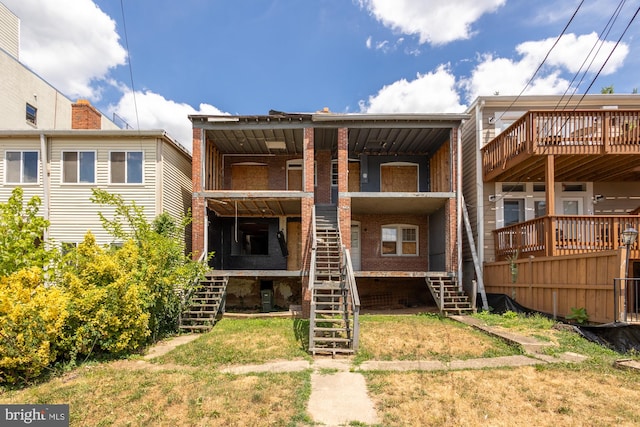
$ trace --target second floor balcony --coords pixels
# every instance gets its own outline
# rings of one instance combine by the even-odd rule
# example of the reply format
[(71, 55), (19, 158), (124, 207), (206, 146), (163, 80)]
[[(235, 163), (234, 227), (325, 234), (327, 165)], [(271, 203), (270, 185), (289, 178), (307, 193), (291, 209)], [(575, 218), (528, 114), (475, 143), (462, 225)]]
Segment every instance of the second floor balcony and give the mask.
[(529, 111), (482, 148), (482, 169), (484, 181), (543, 181), (545, 177), (545, 158), (552, 154), (555, 158), (556, 181), (592, 181), (597, 175), (601, 180), (614, 181), (638, 180), (640, 168), (640, 110), (600, 110), (552, 111)]

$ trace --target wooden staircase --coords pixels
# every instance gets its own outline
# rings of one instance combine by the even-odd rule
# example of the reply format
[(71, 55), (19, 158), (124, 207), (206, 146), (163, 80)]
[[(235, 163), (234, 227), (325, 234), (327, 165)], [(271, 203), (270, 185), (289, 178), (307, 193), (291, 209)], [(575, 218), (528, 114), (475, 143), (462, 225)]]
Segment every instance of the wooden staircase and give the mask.
[(475, 312), (472, 306), (468, 296), (463, 292), (459, 290), (456, 278), (452, 275), (447, 273), (429, 273), (426, 278), (427, 285), (441, 313), (445, 315), (452, 315), (469, 314)]
[(337, 220), (337, 211), (335, 205), (326, 207), (316, 207), (315, 224), (315, 238), (316, 244), (315, 251), (314, 276), (310, 279), (312, 283), (311, 288), (310, 333), (309, 350), (312, 354), (323, 353), (354, 353), (354, 333), (353, 328), (354, 318), (350, 315), (349, 302), (349, 290), (344, 277), (344, 260)]
[(207, 274), (194, 291), (188, 298), (187, 308), (181, 313), (179, 327), (180, 331), (201, 332), (207, 332), (214, 326), (218, 319), (222, 314), (225, 300), (228, 277), (222, 277), (211, 274)]

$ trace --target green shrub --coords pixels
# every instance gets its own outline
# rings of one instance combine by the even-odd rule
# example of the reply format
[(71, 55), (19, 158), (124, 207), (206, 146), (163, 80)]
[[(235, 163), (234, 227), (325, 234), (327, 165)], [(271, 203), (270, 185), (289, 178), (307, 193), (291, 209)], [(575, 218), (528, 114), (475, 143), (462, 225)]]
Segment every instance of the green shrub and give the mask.
[(65, 326), (67, 339), (64, 346), (72, 359), (77, 355), (88, 355), (94, 353), (124, 354), (137, 350), (145, 344), (149, 335), (148, 291), (135, 279), (136, 271), (132, 267), (136, 265), (139, 257), (139, 249), (129, 241), (117, 252), (106, 250), (97, 245), (93, 235), (89, 232), (77, 249), (66, 255), (67, 265), (60, 277), (60, 285), (68, 296), (68, 309), (69, 315)]
[(0, 382), (16, 383), (28, 381), (39, 376), (46, 367), (56, 360), (63, 332), (63, 327), (68, 315), (66, 295), (58, 288), (44, 286), (42, 271), (36, 267), (22, 269), (6, 277), (0, 277)]

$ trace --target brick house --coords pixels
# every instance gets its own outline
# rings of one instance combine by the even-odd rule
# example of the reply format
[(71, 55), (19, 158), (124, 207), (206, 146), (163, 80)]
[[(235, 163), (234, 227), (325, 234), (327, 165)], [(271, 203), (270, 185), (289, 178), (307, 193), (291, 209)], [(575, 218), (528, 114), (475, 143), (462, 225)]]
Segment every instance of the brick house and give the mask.
[(260, 116), (190, 116), (193, 126), (193, 256), (206, 252), (215, 252), (210, 264), (216, 274), (228, 277), (226, 309), (251, 309), (262, 304), (263, 292), (273, 295), (273, 307), (285, 309), (292, 305), (301, 305), (306, 316), (312, 307), (310, 283), (321, 268), (315, 245), (327, 240), (320, 236), (321, 221), (335, 224), (340, 245), (347, 251), (362, 307), (389, 309), (434, 304), (425, 281), (431, 273), (456, 277), (459, 271), (460, 238), (458, 202), (460, 125), (467, 116), (462, 114), (335, 114), (326, 110), (310, 114), (291, 114), (276, 112)]

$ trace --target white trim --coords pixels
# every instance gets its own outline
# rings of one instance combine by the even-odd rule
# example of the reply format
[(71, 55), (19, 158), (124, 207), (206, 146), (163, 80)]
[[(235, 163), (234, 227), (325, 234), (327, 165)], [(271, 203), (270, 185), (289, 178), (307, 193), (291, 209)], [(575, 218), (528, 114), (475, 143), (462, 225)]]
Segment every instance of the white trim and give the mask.
[[(98, 155), (97, 150), (61, 150), (60, 159), (60, 185), (95, 185), (97, 182), (97, 171)], [(80, 153), (94, 153), (93, 166), (93, 182), (80, 182), (80, 171), (81, 167), (80, 162)], [(64, 153), (77, 153), (77, 182), (64, 182)]]
[[(110, 150), (108, 155), (109, 183), (111, 185), (140, 186), (145, 184), (145, 150)], [(129, 183), (128, 171), (127, 162), (128, 164), (127, 155), (129, 153), (142, 153), (141, 166), (141, 182)], [(113, 182), (112, 171), (112, 153), (125, 153), (125, 182)]]
[[(4, 184), (12, 185), (29, 186), (36, 186), (41, 184), (41, 154), (40, 150), (32, 150), (8, 149), (4, 151)], [(37, 174), (35, 182), (24, 182), (24, 153), (37, 153), (36, 168), (36, 172)], [(20, 172), (19, 170), (20, 180), (18, 181), (8, 181), (8, 172), (9, 170), (7, 156), (8, 153), (20, 153)]]
[[(407, 224), (383, 224), (380, 228), (381, 232), (380, 237), (380, 245), (381, 243), (380, 255), (384, 257), (415, 257), (419, 256), (419, 226), (415, 225)], [(406, 254), (402, 253), (402, 244), (404, 241), (402, 238), (402, 231), (406, 229), (410, 229), (415, 230), (415, 234), (416, 254)], [(382, 248), (385, 241), (383, 231), (385, 228), (390, 229), (396, 229), (396, 253), (390, 254), (384, 254), (383, 248)], [(408, 240), (407, 242), (413, 242)]]

